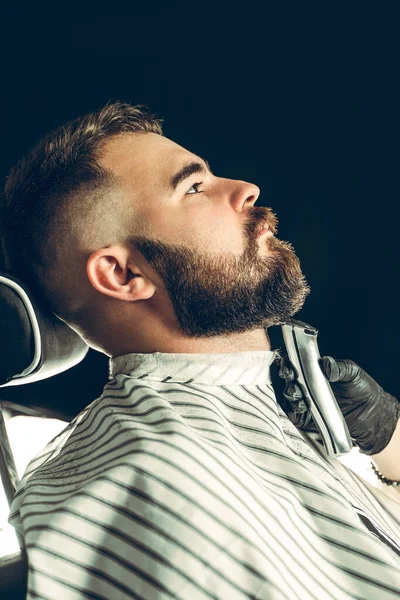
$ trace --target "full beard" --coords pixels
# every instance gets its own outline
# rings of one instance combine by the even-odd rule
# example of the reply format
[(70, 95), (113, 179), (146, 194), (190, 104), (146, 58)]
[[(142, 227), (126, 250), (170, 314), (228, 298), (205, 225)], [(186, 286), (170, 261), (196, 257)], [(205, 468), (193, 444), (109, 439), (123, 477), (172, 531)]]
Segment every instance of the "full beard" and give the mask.
[(164, 283), (172, 304), (181, 334), (193, 338), (202, 338), (250, 331), (283, 323), (301, 309), (310, 290), (300, 267), (300, 263), (291, 244), (272, 237), (265, 238), (270, 253), (266, 256), (259, 256), (257, 243), (249, 245), (242, 256), (237, 256), (231, 253), (217, 254), (204, 252), (180, 245), (173, 245), (139, 236), (129, 236), (127, 241), (133, 244), (142, 254), (147, 261), (158, 273)]

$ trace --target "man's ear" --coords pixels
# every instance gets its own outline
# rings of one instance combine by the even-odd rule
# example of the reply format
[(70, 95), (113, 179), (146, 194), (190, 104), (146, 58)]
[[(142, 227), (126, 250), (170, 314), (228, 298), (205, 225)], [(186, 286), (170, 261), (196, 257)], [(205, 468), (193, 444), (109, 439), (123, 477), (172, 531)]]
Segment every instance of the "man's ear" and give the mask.
[(156, 288), (153, 283), (133, 261), (128, 249), (117, 245), (108, 246), (97, 250), (91, 254), (87, 261), (86, 270), (88, 278), (93, 287), (99, 292), (110, 297), (126, 301), (132, 301), (148, 299), (154, 295)]

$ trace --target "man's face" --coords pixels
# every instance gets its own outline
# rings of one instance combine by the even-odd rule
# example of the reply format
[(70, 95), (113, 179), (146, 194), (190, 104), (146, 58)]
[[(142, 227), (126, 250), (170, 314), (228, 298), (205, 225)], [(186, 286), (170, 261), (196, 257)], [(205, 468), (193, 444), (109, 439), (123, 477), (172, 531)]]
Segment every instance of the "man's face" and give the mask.
[[(274, 235), (277, 230), (277, 218), (270, 208), (253, 207), (261, 191), (257, 186), (246, 182), (218, 177), (209, 172), (203, 160), (167, 138), (156, 134), (127, 134), (108, 141), (101, 164), (120, 177), (127, 206), (126, 214), (132, 215), (145, 225), (146, 235), (130, 235), (129, 240), (158, 274), (170, 298), (181, 333), (190, 337), (207, 337), (244, 332), (279, 324), (299, 311), (310, 291), (291, 244), (277, 239)], [(194, 162), (200, 163), (204, 170), (183, 179), (172, 189), (171, 182), (182, 167)], [(260, 226), (266, 223), (271, 231), (258, 236)]]

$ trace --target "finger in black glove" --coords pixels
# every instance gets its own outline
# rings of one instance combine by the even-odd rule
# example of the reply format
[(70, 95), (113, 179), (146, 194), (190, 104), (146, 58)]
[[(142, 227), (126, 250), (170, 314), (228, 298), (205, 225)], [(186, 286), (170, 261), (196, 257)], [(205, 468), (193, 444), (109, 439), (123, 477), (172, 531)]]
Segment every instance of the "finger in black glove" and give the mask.
[(286, 400), (285, 411), (289, 419), (298, 429), (311, 432), (317, 432), (319, 431), (311, 415), (311, 411), (301, 385), (297, 380), (297, 374), (295, 368), (290, 361), (287, 354), (281, 352), (278, 363), (279, 367), (278, 376), (285, 380), (285, 387), (283, 393)]

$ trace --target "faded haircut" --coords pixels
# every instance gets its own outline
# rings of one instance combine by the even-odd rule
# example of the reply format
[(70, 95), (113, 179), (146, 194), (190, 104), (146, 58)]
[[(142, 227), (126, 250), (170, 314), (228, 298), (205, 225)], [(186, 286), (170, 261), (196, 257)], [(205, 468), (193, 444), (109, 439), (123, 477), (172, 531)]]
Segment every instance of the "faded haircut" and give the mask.
[(153, 133), (161, 135), (163, 119), (156, 116), (144, 104), (135, 106), (117, 101), (111, 101), (97, 111), (75, 119), (49, 132), (9, 171), (1, 198), (1, 246), (5, 268), (23, 281), (31, 290), (42, 305), (54, 311), (63, 309), (59, 305), (66, 290), (61, 290), (59, 281), (66, 258), (64, 252), (77, 229), (90, 226), (95, 230), (96, 224), (116, 210), (113, 192), (119, 184), (111, 172), (101, 166), (98, 161), (105, 142), (112, 137), (127, 133)]

